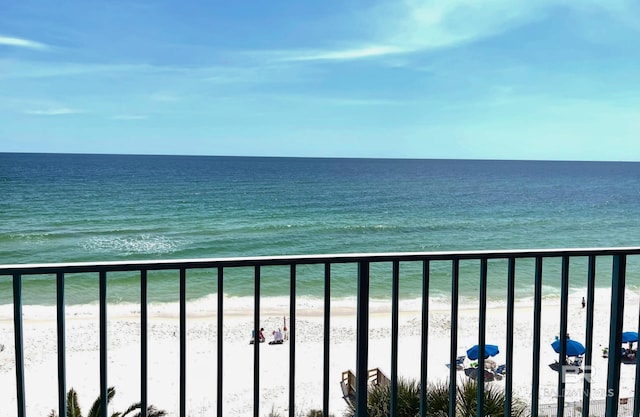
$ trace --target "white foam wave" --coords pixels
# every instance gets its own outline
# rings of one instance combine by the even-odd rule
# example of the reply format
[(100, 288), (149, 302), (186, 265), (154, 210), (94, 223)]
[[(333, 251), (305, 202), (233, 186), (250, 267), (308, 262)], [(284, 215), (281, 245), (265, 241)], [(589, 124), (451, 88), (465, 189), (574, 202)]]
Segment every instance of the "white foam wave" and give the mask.
[(179, 245), (179, 242), (173, 241), (165, 236), (148, 234), (137, 235), (139, 236), (117, 237), (93, 237), (81, 243), (82, 248), (88, 251), (108, 252), (111, 253), (115, 252), (123, 255), (138, 254), (164, 254), (174, 252)]

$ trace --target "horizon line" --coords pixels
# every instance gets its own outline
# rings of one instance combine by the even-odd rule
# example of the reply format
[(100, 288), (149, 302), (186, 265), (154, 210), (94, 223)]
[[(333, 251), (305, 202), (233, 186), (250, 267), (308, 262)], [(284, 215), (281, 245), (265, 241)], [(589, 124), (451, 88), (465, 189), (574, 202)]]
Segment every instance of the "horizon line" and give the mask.
[(79, 152), (50, 152), (28, 151), (4, 151), (0, 150), (0, 154), (20, 154), (43, 155), (70, 155), (103, 156), (138, 156), (161, 157), (201, 157), (224, 158), (256, 158), (291, 159), (323, 159), (368, 160), (429, 161), (473, 161), (496, 162), (577, 162), (600, 163), (639, 163), (640, 161), (624, 160), (585, 160), (577, 159), (573, 160), (565, 159), (534, 159), (512, 158), (464, 158), (442, 157), (382, 157), (334, 156), (315, 156), (301, 155), (297, 156), (271, 155), (230, 155), (208, 154), (164, 154), (160, 153), (156, 154), (139, 153)]

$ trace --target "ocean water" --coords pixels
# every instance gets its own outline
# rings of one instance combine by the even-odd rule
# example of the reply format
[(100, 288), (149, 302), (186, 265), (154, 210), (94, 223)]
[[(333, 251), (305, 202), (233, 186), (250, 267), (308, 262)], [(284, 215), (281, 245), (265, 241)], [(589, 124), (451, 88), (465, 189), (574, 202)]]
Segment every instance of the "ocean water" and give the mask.
[[(348, 159), (48, 154), (0, 154), (0, 264), (192, 258), (342, 253), (639, 246), (640, 242), (640, 163), (594, 162)], [(23, 287), (26, 304), (52, 304), (55, 291), (51, 277), (25, 277)], [(97, 297), (96, 277), (68, 276), (67, 299), (70, 304), (93, 302)], [(109, 280), (109, 297), (112, 302), (137, 302), (137, 277), (115, 273)], [(206, 299), (216, 292), (215, 270), (190, 272), (187, 291), (190, 299)], [(150, 296), (154, 302), (171, 301), (176, 299), (177, 275), (168, 272), (151, 274)], [(272, 298), (288, 294), (288, 270), (265, 269), (261, 293)], [(298, 290), (302, 297), (319, 297), (323, 290), (322, 269), (311, 267), (300, 270)], [(336, 298), (353, 296), (355, 289), (355, 267), (336, 267), (332, 288)], [(251, 296), (253, 289), (251, 270), (230, 273), (224, 289), (231, 296)], [(409, 300), (420, 293), (420, 266), (402, 264), (401, 295)], [(390, 297), (390, 265), (375, 266), (372, 281), (372, 296), (382, 299)], [(505, 263), (490, 264), (490, 296), (497, 301), (505, 294)], [(449, 290), (450, 265), (433, 265), (432, 295), (446, 297)], [(461, 292), (471, 299), (477, 296), (477, 265), (463, 265)], [(532, 264), (518, 269), (518, 298), (531, 297)], [(553, 296), (559, 289), (559, 264), (545, 266), (545, 294)], [(585, 262), (572, 265), (571, 286), (578, 292), (584, 285)], [(0, 304), (11, 304), (11, 277), (0, 277)], [(629, 286), (640, 287), (640, 268), (633, 259), (629, 265)], [(604, 263), (598, 271), (605, 283), (611, 267)]]

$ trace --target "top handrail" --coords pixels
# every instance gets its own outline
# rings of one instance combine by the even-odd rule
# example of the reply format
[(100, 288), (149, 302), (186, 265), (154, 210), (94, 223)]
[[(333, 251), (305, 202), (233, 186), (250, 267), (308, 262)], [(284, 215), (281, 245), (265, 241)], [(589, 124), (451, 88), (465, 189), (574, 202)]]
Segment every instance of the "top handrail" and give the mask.
[(640, 247), (610, 247), (608, 248), (579, 248), (490, 250), (422, 252), (370, 253), (318, 254), (307, 255), (212, 258), (119, 261), (24, 264), (12, 264), (0, 265), (0, 275), (27, 274), (42, 274), (63, 272), (72, 273), (101, 272), (173, 269), (185, 268), (189, 269), (222, 267), (261, 266), (280, 266), (296, 264), (350, 263), (362, 261), (374, 262), (397, 261), (487, 259), (530, 258), (536, 257), (587, 256), (591, 255), (606, 256), (626, 254), (627, 255), (640, 255)]

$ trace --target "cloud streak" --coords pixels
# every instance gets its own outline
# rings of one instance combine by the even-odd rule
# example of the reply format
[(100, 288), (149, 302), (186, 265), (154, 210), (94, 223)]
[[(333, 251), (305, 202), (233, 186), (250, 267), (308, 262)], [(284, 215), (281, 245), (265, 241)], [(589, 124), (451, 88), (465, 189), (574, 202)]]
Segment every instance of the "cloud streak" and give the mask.
[(0, 35), (0, 45), (31, 49), (41, 50), (48, 49), (47, 45), (42, 43), (26, 39), (13, 37), (4, 36)]
[(640, 27), (640, 19), (630, 19), (639, 8), (628, 0), (614, 0), (605, 3), (594, 0), (575, 1), (559, 0), (542, 0), (533, 2), (524, 0), (487, 0), (480, 2), (472, 0), (389, 0), (368, 13), (363, 13), (365, 20), (374, 22), (372, 26), (376, 28), (361, 42), (351, 40), (348, 48), (298, 50), (274, 52), (275, 60), (295, 62), (316, 61), (345, 61), (374, 58), (446, 48), (450, 48), (496, 36), (518, 27), (546, 18), (553, 10), (562, 9), (568, 10), (579, 16), (601, 13), (622, 24), (632, 27)]
[(56, 107), (56, 108), (29, 110), (25, 111), (26, 114), (44, 116), (60, 116), (65, 115), (82, 113), (80, 110), (63, 107)]
[(315, 51), (303, 51), (288, 53), (284, 53), (280, 60), (285, 61), (329, 61), (340, 60), (344, 61), (370, 58), (387, 55), (396, 54), (407, 52), (405, 48), (387, 45), (371, 45), (362, 47), (342, 50), (326, 51), (319, 50)]

